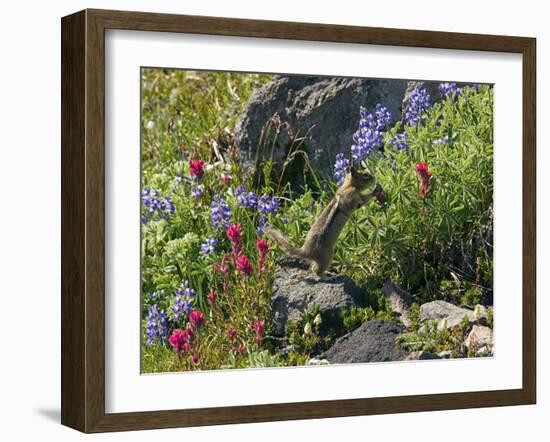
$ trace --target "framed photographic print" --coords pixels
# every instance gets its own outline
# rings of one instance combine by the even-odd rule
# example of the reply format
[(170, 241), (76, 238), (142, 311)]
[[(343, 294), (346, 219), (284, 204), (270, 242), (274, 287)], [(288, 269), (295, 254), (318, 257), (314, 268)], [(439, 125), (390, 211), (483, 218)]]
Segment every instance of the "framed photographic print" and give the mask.
[(62, 18), (62, 423), (85, 432), (96, 432), (528, 404), (536, 401), (535, 94), (535, 40), (531, 38), (96, 10), (87, 10)]

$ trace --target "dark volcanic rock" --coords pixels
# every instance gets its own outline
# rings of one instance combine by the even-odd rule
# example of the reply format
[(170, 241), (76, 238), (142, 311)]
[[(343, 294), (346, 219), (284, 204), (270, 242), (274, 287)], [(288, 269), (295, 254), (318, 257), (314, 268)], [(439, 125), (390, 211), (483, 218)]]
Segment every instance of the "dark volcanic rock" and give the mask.
[(337, 335), (342, 335), (343, 325), (340, 314), (342, 309), (354, 305), (363, 306), (363, 295), (361, 290), (350, 277), (339, 275), (333, 275), (327, 274), (321, 279), (315, 274), (309, 270), (304, 262), (298, 259), (288, 257), (284, 257), (277, 261), (277, 267), (272, 287), (272, 312), (273, 318), (272, 331), (274, 335), (281, 336), (285, 334), (285, 328), (287, 321), (300, 319), (304, 313), (309, 312), (315, 303), (318, 307), (322, 318), (321, 332), (326, 333), (333, 333)]
[(259, 151), (258, 164), (272, 155), (276, 170), (281, 170), (282, 163), (286, 157), (292, 136), (305, 137), (304, 143), (301, 147), (305, 149), (315, 170), (323, 177), (331, 177), (335, 155), (340, 152), (348, 152), (353, 142), (352, 136), (358, 127), (360, 105), (372, 111), (378, 103), (386, 105), (392, 113), (395, 121), (401, 119), (401, 105), (407, 86), (407, 80), (391, 80), (331, 77), (299, 76), (275, 76), (273, 80), (263, 86), (253, 94), (237, 122), (234, 130), (235, 142), (239, 147), (243, 160), (249, 164), (255, 164), (261, 141), (262, 130), (268, 121), (277, 113), (281, 121), (290, 124), (291, 136), (285, 130), (281, 130), (276, 143), (272, 146), (270, 137), (269, 147)]
[(408, 352), (401, 348), (397, 341), (398, 335), (404, 330), (401, 326), (393, 322), (378, 320), (372, 320), (363, 324), (358, 328), (338, 339), (332, 347), (317, 357), (320, 359), (327, 359), (331, 364), (338, 363), (356, 363), (379, 362), (403, 360), (407, 358)]

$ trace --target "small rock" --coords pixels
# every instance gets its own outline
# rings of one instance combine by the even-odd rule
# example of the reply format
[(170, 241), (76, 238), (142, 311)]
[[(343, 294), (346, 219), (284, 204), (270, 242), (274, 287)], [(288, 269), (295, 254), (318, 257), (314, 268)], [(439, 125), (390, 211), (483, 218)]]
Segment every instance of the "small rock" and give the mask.
[(493, 332), (489, 327), (474, 325), (468, 336), (464, 342), (465, 347), (470, 351), (479, 354), (491, 354), (493, 346)]
[(449, 351), (442, 351), (437, 354), (439, 358), (444, 359), (450, 359), (452, 355), (453, 354)]
[(332, 333), (337, 336), (341, 336), (344, 330), (341, 315), (342, 309), (351, 307), (352, 305), (363, 306), (364, 300), (362, 291), (351, 278), (341, 275), (326, 275), (321, 279), (308, 269), (303, 261), (288, 257), (283, 257), (277, 261), (274, 280), (272, 286), (272, 333), (276, 336), (284, 336), (286, 324), (290, 320), (298, 320), (306, 313), (312, 309), (313, 305), (317, 305), (322, 318), (321, 333)]
[(470, 324), (478, 322), (481, 324), (486, 324), (487, 320), (486, 309), (482, 306), (476, 306), (476, 311), (471, 310), (459, 307), (445, 301), (439, 300), (423, 304), (420, 308), (420, 313), (419, 318), (421, 326), (426, 322), (435, 320), (438, 321), (438, 327), (440, 330), (444, 328), (452, 329), (460, 325), (464, 317), (467, 316)]
[(413, 351), (404, 359), (407, 360), (426, 360), (441, 359), (441, 357), (437, 354), (425, 351)]
[(392, 310), (399, 315), (404, 327), (409, 328), (411, 324), (410, 315), (410, 306), (412, 303), (412, 296), (389, 280), (384, 285), (382, 289), (383, 295), (389, 298)]
[(381, 320), (372, 320), (363, 324), (358, 328), (338, 339), (330, 349), (319, 355), (319, 359), (327, 359), (331, 364), (336, 363), (360, 363), (373, 362), (396, 361), (403, 360), (408, 356), (408, 352), (401, 348), (397, 341), (398, 336), (404, 330), (402, 326), (393, 322)]

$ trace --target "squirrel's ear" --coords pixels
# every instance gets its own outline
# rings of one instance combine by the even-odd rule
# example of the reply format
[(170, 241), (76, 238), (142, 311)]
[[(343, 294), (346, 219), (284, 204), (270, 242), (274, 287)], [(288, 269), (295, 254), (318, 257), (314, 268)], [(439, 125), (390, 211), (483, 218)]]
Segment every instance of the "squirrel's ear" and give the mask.
[(354, 166), (350, 166), (349, 169), (349, 173), (353, 176), (357, 175), (357, 171), (355, 167)]

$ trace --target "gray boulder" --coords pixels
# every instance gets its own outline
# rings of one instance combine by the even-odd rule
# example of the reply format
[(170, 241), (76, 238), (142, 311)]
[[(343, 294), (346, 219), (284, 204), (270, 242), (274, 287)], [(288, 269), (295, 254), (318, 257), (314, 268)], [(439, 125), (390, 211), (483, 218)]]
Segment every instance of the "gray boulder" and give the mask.
[(322, 317), (321, 332), (334, 334), (339, 337), (343, 332), (343, 322), (341, 316), (342, 309), (355, 305), (364, 306), (364, 299), (362, 291), (351, 278), (341, 275), (333, 275), (327, 274), (321, 279), (315, 274), (309, 270), (303, 261), (285, 256), (278, 260), (272, 287), (272, 333), (277, 336), (284, 336), (286, 325), (289, 320), (298, 320), (316, 304)]
[(397, 339), (403, 328), (396, 323), (382, 320), (371, 320), (363, 324), (358, 328), (338, 339), (331, 348), (317, 357), (320, 359), (327, 359), (331, 364), (344, 363), (358, 363), (375, 362), (396, 361), (406, 359), (409, 354), (399, 346)]
[[(282, 164), (288, 153), (290, 144), (297, 138), (305, 137), (301, 148), (305, 149), (316, 172), (325, 178), (331, 177), (335, 155), (340, 152), (348, 153), (353, 142), (352, 137), (358, 127), (360, 106), (364, 106), (370, 111), (374, 110), (376, 104), (381, 103), (389, 108), (395, 121), (401, 119), (401, 106), (407, 85), (407, 80), (391, 80), (333, 77), (298, 76), (275, 76), (273, 80), (261, 87), (253, 94), (239, 118), (234, 129), (234, 138), (243, 160), (250, 165), (260, 164), (272, 156), (277, 171), (282, 170)], [(279, 126), (279, 135), (273, 144), (274, 137), (270, 136), (269, 141), (261, 140), (264, 127), (275, 114), (280, 118), (280, 122), (288, 124)]]
[(478, 305), (475, 310), (471, 310), (459, 307), (445, 301), (438, 300), (423, 304), (420, 308), (419, 320), (422, 327), (427, 321), (437, 321), (439, 330), (444, 328), (451, 329), (455, 328), (460, 325), (464, 317), (467, 317), (470, 325), (476, 323), (487, 324), (487, 312), (484, 306)]

